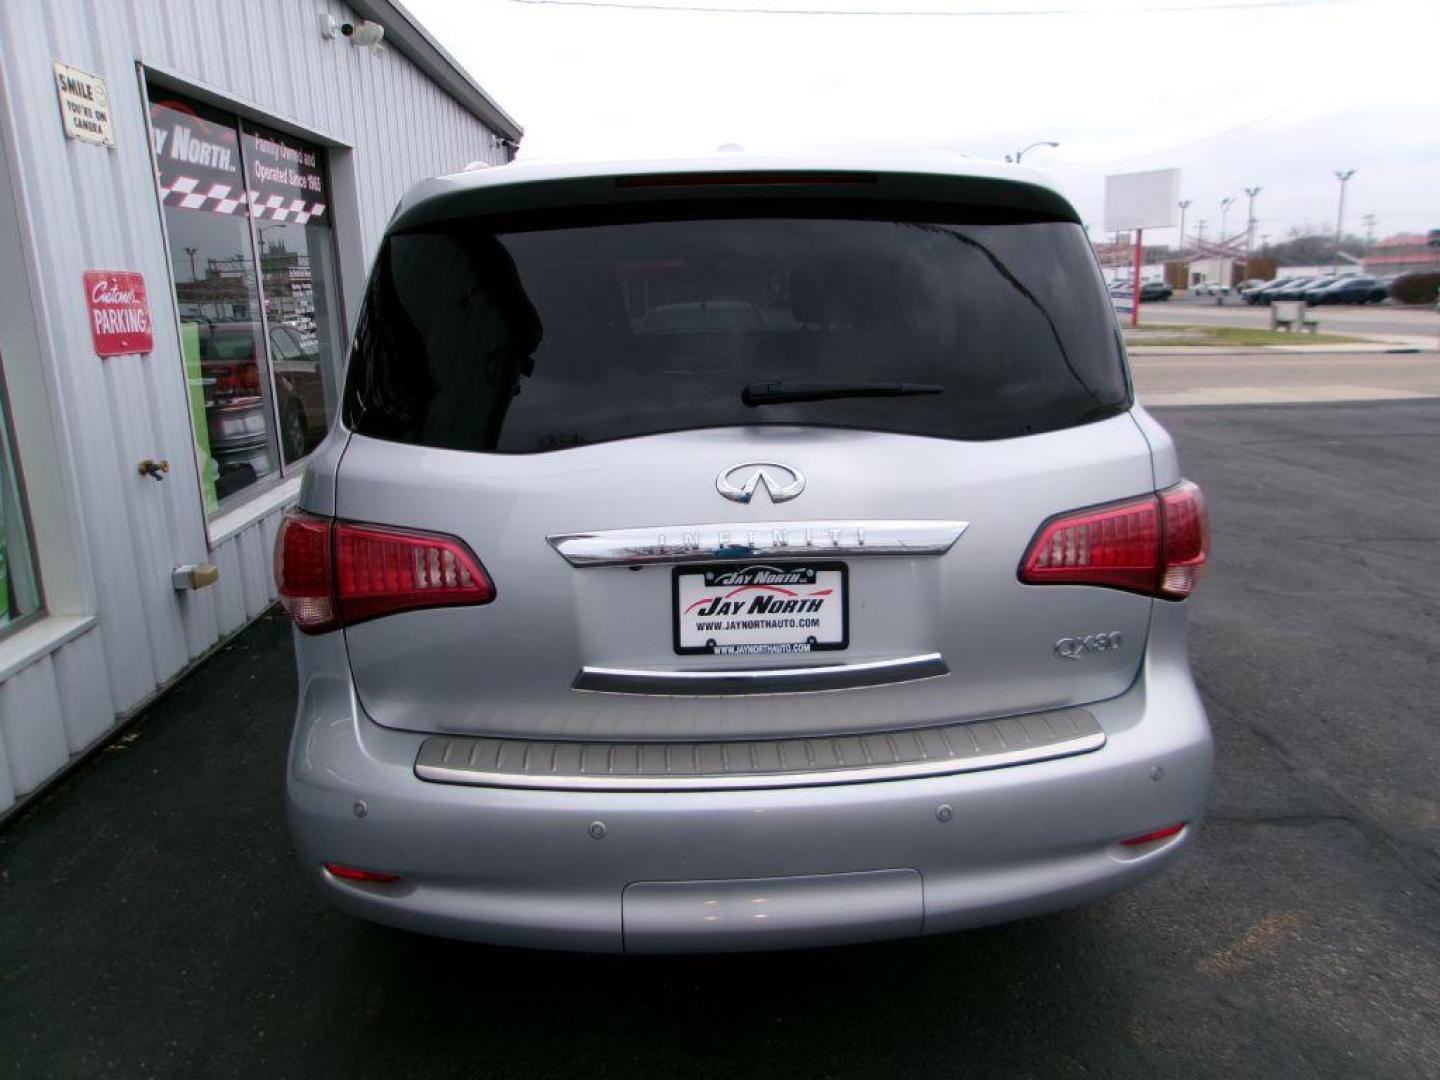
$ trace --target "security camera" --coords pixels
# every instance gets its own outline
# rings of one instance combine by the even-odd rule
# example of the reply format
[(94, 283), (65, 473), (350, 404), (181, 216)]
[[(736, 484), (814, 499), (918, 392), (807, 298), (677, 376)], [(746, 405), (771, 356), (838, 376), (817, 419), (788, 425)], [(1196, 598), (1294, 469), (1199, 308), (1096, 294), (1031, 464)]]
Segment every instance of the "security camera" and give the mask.
[(358, 47), (379, 46), (385, 34), (384, 27), (378, 23), (371, 21), (363, 21), (357, 25), (349, 23), (341, 24), (340, 30), (343, 35), (350, 39), (351, 43)]

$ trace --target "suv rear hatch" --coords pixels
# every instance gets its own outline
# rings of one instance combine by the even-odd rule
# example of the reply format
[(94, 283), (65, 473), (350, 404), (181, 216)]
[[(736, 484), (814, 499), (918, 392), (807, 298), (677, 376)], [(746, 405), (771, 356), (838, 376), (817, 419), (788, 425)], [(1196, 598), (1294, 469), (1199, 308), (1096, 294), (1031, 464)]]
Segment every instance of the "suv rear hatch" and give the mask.
[[(1129, 687), (1144, 649), (1151, 599), (1121, 589), (1022, 584), (1017, 571), (1040, 526), (1056, 514), (1153, 491), (1149, 446), (1127, 413), (1131, 397), (1112, 312), (1085, 235), (1063, 200), (1029, 184), (965, 178), (784, 174), (614, 178), (570, 190), (498, 183), (424, 202), (397, 219), (377, 258), (354, 348), (343, 411), (351, 436), (335, 478), (336, 518), (455, 536), (470, 548), (495, 586), (492, 603), (406, 611), (350, 625), (343, 631), (362, 707), (380, 724), (423, 731), (569, 739), (730, 739), (883, 730), (1029, 712), (1104, 699)], [(1089, 638), (1102, 646), (1067, 655), (1056, 642)]]

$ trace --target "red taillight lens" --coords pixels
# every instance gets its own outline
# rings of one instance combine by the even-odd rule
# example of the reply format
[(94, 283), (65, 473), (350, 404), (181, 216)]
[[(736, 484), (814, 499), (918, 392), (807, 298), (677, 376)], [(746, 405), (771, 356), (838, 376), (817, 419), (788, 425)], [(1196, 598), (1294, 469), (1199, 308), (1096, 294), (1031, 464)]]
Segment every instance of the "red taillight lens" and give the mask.
[(314, 634), (334, 627), (337, 615), (333, 587), (332, 558), (332, 525), (331, 520), (292, 511), (283, 518), (277, 538), (274, 554), (274, 574), (282, 608), (301, 630)]
[(315, 634), (399, 611), (442, 606), (486, 603), (494, 599), (495, 587), (469, 548), (455, 537), (332, 520), (294, 511), (284, 518), (276, 543), (275, 574), (282, 607), (302, 631)]
[(1200, 572), (1208, 557), (1209, 541), (1208, 516), (1203, 496), (1198, 486), (1188, 481), (1183, 481), (1159, 495), (1163, 517), (1164, 559), (1159, 594), (1167, 598), (1178, 599), (1188, 596), (1195, 586)]
[(1021, 579), (1032, 584), (1062, 583), (1103, 585), (1146, 593), (1154, 590), (1160, 538), (1160, 515), (1154, 495), (1139, 499), (1056, 518), (1042, 527), (1022, 566)]
[(1191, 592), (1208, 552), (1208, 526), (1203, 498), (1197, 486), (1186, 481), (1157, 494), (1062, 515), (1043, 525), (1022, 562), (1019, 578), (1029, 584), (1075, 584), (1103, 586), (1179, 600)]
[(339, 600), (343, 623), (347, 624), (401, 610), (460, 604), (479, 604), (491, 601), (496, 594), (492, 583), (465, 544), (455, 538), (340, 522), (335, 527), (336, 562)]
[(386, 884), (400, 881), (400, 875), (387, 872), (362, 869), (329, 862), (323, 864), (326, 871), (335, 877), (351, 881)]

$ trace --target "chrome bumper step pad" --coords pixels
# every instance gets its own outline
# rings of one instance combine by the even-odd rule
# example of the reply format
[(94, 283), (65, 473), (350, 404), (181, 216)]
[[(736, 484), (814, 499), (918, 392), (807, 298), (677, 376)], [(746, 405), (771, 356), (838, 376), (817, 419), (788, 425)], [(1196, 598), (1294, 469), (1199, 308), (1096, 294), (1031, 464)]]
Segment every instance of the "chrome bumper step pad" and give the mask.
[(437, 783), (529, 789), (609, 791), (688, 791), (792, 787), (915, 778), (1006, 767), (1093, 751), (1105, 745), (1105, 735), (1092, 714), (1085, 709), (1072, 708), (1030, 715), (925, 728), (861, 734), (726, 742), (611, 742), (527, 740), (461, 736), (433, 736), (423, 741), (413, 769), (420, 779)]

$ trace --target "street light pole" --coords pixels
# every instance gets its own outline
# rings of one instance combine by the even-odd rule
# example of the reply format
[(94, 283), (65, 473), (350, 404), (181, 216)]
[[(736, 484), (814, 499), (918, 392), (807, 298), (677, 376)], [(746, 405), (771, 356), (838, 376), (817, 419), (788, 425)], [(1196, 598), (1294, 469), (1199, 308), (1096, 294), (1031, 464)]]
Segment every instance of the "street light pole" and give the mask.
[(1258, 185), (1243, 189), (1248, 198), (1247, 213), (1246, 248), (1247, 277), (1249, 273), (1248, 264), (1251, 256), (1255, 223), (1254, 208), (1255, 197), (1263, 190)]
[(1016, 152), (1012, 158), (1007, 156), (1007, 161), (1013, 160), (1014, 163), (1019, 164), (1023, 158), (1023, 154), (1035, 148), (1042, 147), (1057, 148), (1060, 144), (1055, 141), (1046, 140), (1033, 143)]
[(1221, 200), (1221, 208), (1222, 214), (1219, 240), (1220, 248), (1219, 262), (1221, 285), (1227, 287), (1230, 283), (1222, 279), (1228, 276), (1226, 272), (1227, 268), (1224, 247), (1226, 240), (1226, 219), (1229, 207), (1234, 203), (1236, 197), (1226, 197)]
[(1185, 233), (1184, 229), (1186, 212), (1191, 203), (1190, 199), (1185, 199), (1178, 202), (1178, 206), (1180, 210), (1179, 240), (1178, 247), (1179, 253), (1183, 255), (1185, 248)]
[(1338, 207), (1334, 255), (1332, 269), (1333, 273), (1338, 277), (1339, 271), (1340, 247), (1342, 234), (1346, 184), (1353, 176), (1356, 170), (1352, 169), (1343, 171), (1337, 170), (1333, 173), (1340, 184), (1339, 203)]

